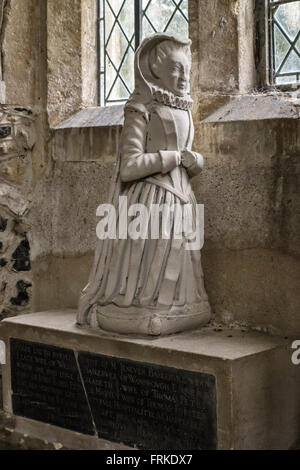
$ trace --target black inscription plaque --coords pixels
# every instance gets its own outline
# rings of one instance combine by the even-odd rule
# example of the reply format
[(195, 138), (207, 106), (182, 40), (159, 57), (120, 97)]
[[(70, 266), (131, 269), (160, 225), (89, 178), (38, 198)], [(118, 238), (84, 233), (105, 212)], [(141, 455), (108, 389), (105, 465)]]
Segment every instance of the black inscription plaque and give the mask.
[(210, 375), (104, 356), (94, 355), (87, 353), (79, 353), (79, 362), (94, 420), (98, 431), (99, 437), (136, 446), (141, 449), (160, 450), (178, 449), (195, 450), (201, 449), (212, 450), (217, 448), (216, 389), (214, 376)]
[(79, 352), (77, 360), (74, 351), (11, 338), (12, 401), (14, 414), (62, 427), (86, 434), (97, 434), (101, 438), (149, 450), (195, 450), (199, 449), (212, 450), (217, 448), (216, 386), (214, 376), (161, 366), (105, 356)]
[(10, 345), (11, 349), (12, 399), (14, 414), (62, 427), (87, 434), (94, 434), (91, 416), (73, 351), (65, 349), (15, 339), (11, 339)]

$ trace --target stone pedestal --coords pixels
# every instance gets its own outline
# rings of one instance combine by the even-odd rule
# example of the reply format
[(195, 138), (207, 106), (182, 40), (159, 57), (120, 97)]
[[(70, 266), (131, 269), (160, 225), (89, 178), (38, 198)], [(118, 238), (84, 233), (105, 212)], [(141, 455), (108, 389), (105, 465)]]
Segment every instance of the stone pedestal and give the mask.
[(81, 449), (122, 449), (135, 448), (152, 450), (181, 449), (288, 449), (294, 445), (300, 435), (300, 369), (291, 362), (291, 340), (268, 336), (260, 333), (217, 329), (206, 327), (200, 330), (161, 338), (132, 338), (81, 329), (75, 326), (75, 311), (53, 311), (27, 315), (2, 321), (0, 328), (0, 337), (6, 344), (6, 364), (3, 368), (4, 427), (14, 436), (28, 436), (58, 447)]

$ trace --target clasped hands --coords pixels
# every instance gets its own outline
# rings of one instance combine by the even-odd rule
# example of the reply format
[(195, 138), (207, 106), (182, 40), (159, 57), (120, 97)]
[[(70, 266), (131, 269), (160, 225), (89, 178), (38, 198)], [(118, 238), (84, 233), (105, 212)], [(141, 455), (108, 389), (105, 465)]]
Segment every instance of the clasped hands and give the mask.
[(202, 155), (198, 153), (190, 151), (191, 150), (186, 150), (181, 152), (181, 160), (180, 164), (187, 169), (190, 169), (196, 166), (202, 169), (203, 169), (204, 165), (204, 160)]

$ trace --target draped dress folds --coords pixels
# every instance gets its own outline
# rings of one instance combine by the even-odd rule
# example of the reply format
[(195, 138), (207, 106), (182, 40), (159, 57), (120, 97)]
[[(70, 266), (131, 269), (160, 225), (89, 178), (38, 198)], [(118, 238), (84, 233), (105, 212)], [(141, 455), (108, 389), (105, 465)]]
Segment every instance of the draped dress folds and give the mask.
[(192, 208), (193, 226), (195, 230), (196, 202), (189, 179), (200, 171), (197, 161), (188, 171), (180, 163), (181, 150), (191, 149), (194, 132), (192, 117), (189, 110), (177, 109), (153, 101), (150, 106), (129, 102), (125, 109), (125, 122), (121, 138), (117, 178), (119, 189), (114, 196), (114, 204), (118, 215), (119, 196), (126, 196), (128, 207), (134, 204), (144, 204), (149, 212), (154, 203), (160, 207), (175, 207), (175, 212), (170, 212), (170, 236), (167, 240), (160, 235), (158, 239), (151, 239), (150, 218), (146, 230), (149, 236), (145, 239), (107, 239), (99, 242), (89, 283), (81, 297), (77, 323), (100, 327), (98, 314), (120, 318), (135, 319), (156, 314), (163, 316), (187, 316), (203, 313), (208, 318), (210, 314), (210, 308), (204, 286), (200, 249), (187, 251), (185, 235), (175, 238), (176, 207), (180, 206), (183, 215), (183, 205), (190, 204)]

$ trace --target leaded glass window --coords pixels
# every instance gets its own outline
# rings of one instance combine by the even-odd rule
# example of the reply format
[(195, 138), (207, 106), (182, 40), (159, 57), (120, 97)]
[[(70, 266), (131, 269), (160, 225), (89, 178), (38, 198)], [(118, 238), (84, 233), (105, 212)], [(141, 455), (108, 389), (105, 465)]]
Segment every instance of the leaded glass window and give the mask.
[(270, 81), (272, 85), (300, 84), (300, 0), (268, 0), (269, 25), (270, 41)]
[(99, 105), (104, 105), (120, 103), (127, 100), (134, 88), (134, 54), (137, 47), (144, 38), (156, 32), (166, 32), (175, 33), (188, 38), (188, 0), (98, 0), (98, 24), (99, 52), (98, 56), (99, 62)]

